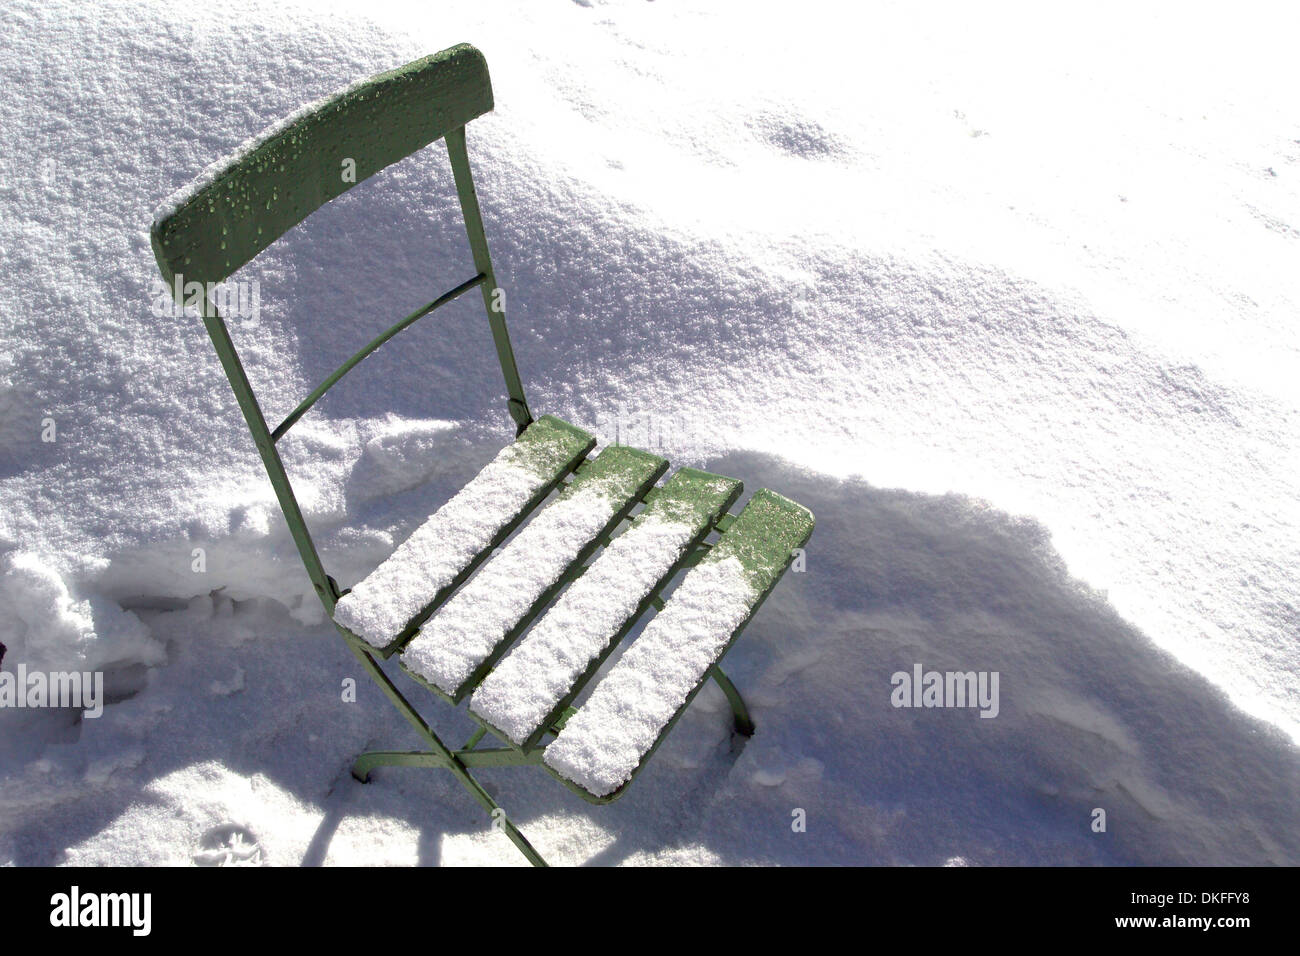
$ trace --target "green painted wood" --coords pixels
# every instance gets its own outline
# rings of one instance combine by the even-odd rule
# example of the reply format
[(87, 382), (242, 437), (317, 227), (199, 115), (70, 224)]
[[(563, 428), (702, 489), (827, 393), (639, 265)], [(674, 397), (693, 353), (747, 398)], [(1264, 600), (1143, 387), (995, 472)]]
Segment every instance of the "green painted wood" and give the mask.
[(733, 556), (740, 561), (752, 585), (760, 593), (770, 590), (783, 574), (791, 559), (792, 550), (803, 546), (812, 534), (815, 520), (810, 510), (769, 489), (760, 489), (752, 497), (741, 512), (729, 526), (701, 563), (719, 562)]
[(470, 714), (507, 744), (528, 753), (537, 747), (556, 724), (567, 720), (566, 712), (617, 646), (659, 597), (659, 593), (688, 562), (719, 519), (735, 501), (743, 490), (743, 484), (738, 480), (692, 468), (681, 468), (655, 494), (649, 505), (634, 519), (633, 524), (646, 518), (665, 518), (686, 523), (695, 529), (695, 533), (678, 560), (653, 586), (610, 639), (604, 648), (578, 677), (570, 689), (522, 744), (517, 744), (507, 735), (471, 709)]
[[(585, 431), (554, 416), (543, 415), (532, 423), (514, 443), (523, 453), (517, 463), (547, 480), (524, 506), (456, 576), (453, 580), (437, 592), (421, 612), (411, 619), (398, 635), (387, 645), (381, 648), (374, 647), (336, 622), (340, 631), (386, 659), (407, 644), (423, 623), (429, 619), (493, 552), (584, 460), (595, 444), (595, 438)], [(425, 685), (440, 695), (446, 697), (430, 685)]]
[(588, 459), (576, 472), (574, 478), (548, 507), (572, 496), (598, 482), (607, 494), (622, 503), (613, 516), (572, 559), (566, 569), (552, 586), (542, 593), (525, 614), (504, 636), (502, 640), (459, 687), (447, 694), (410, 669), (399, 659), (399, 664), (408, 676), (453, 704), (459, 703), (480, 683), (514, 642), (551, 603), (572, 578), (574, 569), (584, 564), (600, 546), (601, 542), (623, 522), (645, 494), (668, 468), (667, 460), (653, 454), (625, 446), (610, 446), (594, 458)]
[[(618, 799), (625, 793), (716, 669), (720, 673), (719, 663), (771, 593), (793, 559), (793, 551), (806, 545), (814, 529), (815, 518), (809, 509), (768, 489), (761, 489), (754, 494), (741, 512), (699, 563), (716, 562), (733, 556), (740, 561), (757, 594), (746, 618), (735, 630), (720, 653), (661, 731), (627, 781), (607, 795), (598, 796), (544, 764), (546, 770), (569, 789), (591, 803), (606, 804)], [(730, 701), (739, 723), (741, 713), (735, 701)], [(740, 696), (732, 686), (727, 696)], [(719, 680), (726, 694), (728, 687)]]
[(517, 463), (544, 477), (562, 477), (582, 464), (587, 454), (595, 446), (595, 438), (588, 432), (553, 415), (543, 415), (530, 425), (523, 434), (516, 439), (515, 445), (522, 454)]
[(640, 516), (657, 516), (710, 529), (743, 490), (743, 483), (739, 480), (693, 468), (680, 468), (660, 489), (654, 499)]
[(465, 43), (367, 79), (295, 116), (272, 135), (238, 158), (152, 227), (153, 250), (165, 280), (172, 286), (176, 277), (204, 283), (222, 281), (322, 205), (395, 162), (454, 131), (494, 107), (487, 64), (479, 50)]

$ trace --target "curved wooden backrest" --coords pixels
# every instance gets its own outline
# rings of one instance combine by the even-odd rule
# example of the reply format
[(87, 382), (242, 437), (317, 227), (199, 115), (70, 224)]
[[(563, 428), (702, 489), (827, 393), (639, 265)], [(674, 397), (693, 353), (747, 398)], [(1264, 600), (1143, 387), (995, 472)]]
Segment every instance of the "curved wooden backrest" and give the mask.
[(178, 275), (186, 282), (221, 282), (322, 205), (391, 164), (458, 129), (494, 107), (491, 86), (485, 57), (470, 44), (461, 44), (361, 82), (299, 111), (246, 145), (226, 165), (175, 196), (155, 220), (150, 234), (156, 258), (169, 287)]

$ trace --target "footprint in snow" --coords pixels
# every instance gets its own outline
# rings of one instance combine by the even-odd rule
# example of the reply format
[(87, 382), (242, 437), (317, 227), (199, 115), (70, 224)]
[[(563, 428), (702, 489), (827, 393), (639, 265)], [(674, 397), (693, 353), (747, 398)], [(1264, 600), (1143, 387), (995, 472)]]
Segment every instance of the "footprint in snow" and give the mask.
[(248, 828), (233, 824), (223, 824), (208, 830), (200, 840), (200, 850), (193, 857), (195, 865), (212, 867), (223, 866), (259, 866), (264, 864), (262, 849), (253, 833)]

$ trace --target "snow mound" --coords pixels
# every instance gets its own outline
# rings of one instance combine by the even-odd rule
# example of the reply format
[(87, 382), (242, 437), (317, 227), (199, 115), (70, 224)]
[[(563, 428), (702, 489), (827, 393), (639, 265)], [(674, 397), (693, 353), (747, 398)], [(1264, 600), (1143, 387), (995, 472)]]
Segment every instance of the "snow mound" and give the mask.
[[(465, 40), (481, 47), (491, 68), (498, 109), (469, 126), (469, 152), (529, 404), (599, 434), (789, 493), (819, 514), (806, 575), (789, 575), (734, 653), (762, 731), (733, 764), (717, 753), (725, 703), (703, 691), (637, 787), (642, 807), (603, 817), (574, 812), (553, 779), (502, 784), (507, 798), (533, 808), (538, 842), (579, 860), (646, 862), (1296, 862), (1295, 741), (1300, 739), (1300, 325), (1300, 129), (1295, 122), (1293, 33), (1275, 11), (1237, 16), (1102, 3), (1081, 19), (1073, 9), (878, 6), (746, 4), (742, 14), (697, 0), (676, 3), (371, 5), (233, 0), (227, 5), (8, 0), (0, 15), (0, 499), (0, 629), (5, 665), (116, 667), (124, 684), (98, 721), (29, 714), (19, 733), (0, 735), (0, 856), (24, 862), (192, 860), (212, 827), (246, 825), (269, 860), (328, 858), (326, 796), (341, 756), (401, 727), (338, 704), (347, 659), (322, 650), (328, 631), (201, 323), (154, 313), (149, 226), (157, 204), (258, 131), (346, 84)], [(467, 295), (409, 330), (346, 377), (279, 445), (329, 572), (359, 581), (509, 442), (512, 430), (482, 305)], [(261, 318), (231, 330), (267, 418), (274, 423), (381, 328), (473, 274), (444, 151), (434, 147), (390, 168), (316, 213), (233, 278), (261, 283)], [(509, 859), (453, 812), (438, 782), (394, 783), (369, 824), (339, 824), (335, 859), (370, 862)], [(1001, 669), (1005, 700), (996, 721), (888, 710), (867, 690), (919, 661), (928, 667)], [(170, 823), (154, 786), (211, 795), (210, 811)], [(1100, 793), (1127, 822), (1103, 841), (1075, 832)], [(308, 767), (284, 755), (283, 738), (328, 725)], [(277, 775), (267, 817), (243, 813), (258, 774)], [(794, 806), (825, 822), (792, 845), (786, 819)], [(246, 689), (211, 700), (241, 652)]]
[(161, 663), (166, 659), (163, 647), (136, 615), (97, 595), (79, 599), (72, 595), (60, 574), (34, 554), (21, 551), (6, 554), (0, 577), (0, 643), (6, 646), (6, 663), (25, 662), (30, 669), (94, 671), (125, 663)]

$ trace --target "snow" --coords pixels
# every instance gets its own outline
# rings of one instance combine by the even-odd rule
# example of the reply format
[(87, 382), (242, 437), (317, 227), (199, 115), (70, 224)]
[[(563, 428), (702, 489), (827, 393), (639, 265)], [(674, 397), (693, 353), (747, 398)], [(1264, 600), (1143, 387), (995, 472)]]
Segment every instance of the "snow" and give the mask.
[(749, 582), (741, 562), (733, 556), (717, 561), (705, 560), (687, 575), (662, 610), (604, 678), (544, 752), (545, 763), (595, 796), (606, 796), (629, 780), (664, 728), (721, 655), (734, 631), (743, 623), (760, 595)]
[(469, 483), (413, 533), (395, 552), (337, 602), (333, 619), (379, 649), (392, 643), (407, 625), (488, 546), (543, 489), (560, 478), (579, 459), (584, 448), (580, 438), (555, 428), (545, 418), (534, 423), (520, 440), (507, 446)]
[(247, 156), (326, 104), (343, 97), (365, 83), (367, 77), (360, 77), (350, 83), (321, 97), (293, 111), (247, 139), (227, 155), (214, 160), (193, 180), (179, 188), (164, 200), (154, 211), (151, 227), (167, 219), (209, 185), (222, 173), (238, 163)]
[[(804, 573), (788, 573), (725, 660), (759, 727), (740, 753), (730, 751), (726, 700), (706, 685), (623, 801), (593, 809), (538, 769), (485, 772), (500, 802), (553, 863), (1299, 863), (1300, 612), (1299, 160), (1291, 8), (936, 6), (748, 3), (394, 4), (8, 1), (0, 11), (0, 462), (0, 631), (5, 667), (104, 668), (109, 703), (96, 721), (60, 711), (0, 711), (0, 862), (188, 863), (255, 840), (267, 862), (515, 863), (517, 855), (445, 773), (391, 769), (365, 789), (348, 784), (347, 758), (367, 747), (414, 747), (409, 728), (373, 687), (341, 700), (341, 681), (363, 678), (312, 594), (236, 405), (198, 321), (154, 316), (149, 225), (157, 204), (260, 129), (348, 83), (465, 40), (484, 50), (498, 108), (469, 126), (469, 151), (529, 404), (599, 434), (791, 496), (819, 516)], [(341, 582), (360, 581), (503, 448), (513, 435), (480, 302), (462, 296), (352, 371), (279, 445), (328, 570)], [(261, 283), (261, 321), (231, 331), (271, 422), (386, 325), (472, 274), (444, 152), (433, 148), (390, 168), (320, 211), (233, 277)], [(1000, 716), (889, 707), (890, 674), (924, 667), (1001, 672)], [(431, 701), (426, 713), (450, 739), (472, 731), (471, 719)], [(1109, 811), (1107, 834), (1087, 827), (1096, 806)], [(807, 810), (807, 832), (790, 832), (792, 809)]]
[(553, 586), (586, 546), (594, 540), (629, 503), (640, 484), (653, 476), (648, 466), (637, 481), (618, 473), (601, 478), (584, 478), (551, 503), (485, 565), (480, 572), (428, 621), (402, 652), (401, 661), (406, 668), (449, 694), (455, 694), (549, 587)]
[(594, 659), (598, 657), (660, 579), (666, 575), (700, 531), (699, 525), (647, 511), (613, 542), (482, 682), (471, 698), (470, 709), (517, 744), (523, 744), (558, 705)]
[(133, 613), (98, 595), (75, 599), (63, 579), (33, 553), (17, 550), (7, 555), (7, 566), (0, 580), (0, 601), (6, 612), (0, 619), (0, 639), (15, 662), (24, 660), (33, 669), (94, 670), (114, 662), (119, 655), (139, 656), (145, 663), (162, 663), (166, 658), (160, 643)]

